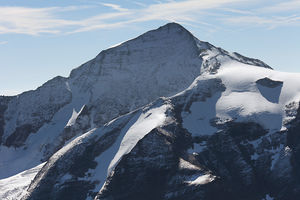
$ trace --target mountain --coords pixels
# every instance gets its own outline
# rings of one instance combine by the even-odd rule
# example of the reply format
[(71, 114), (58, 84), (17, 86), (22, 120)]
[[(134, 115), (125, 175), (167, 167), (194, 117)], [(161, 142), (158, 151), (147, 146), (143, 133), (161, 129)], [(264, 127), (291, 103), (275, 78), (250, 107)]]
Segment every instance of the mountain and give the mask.
[(23, 93), (13, 97), (2, 97), (1, 104), (0, 134), (1, 138), (0, 161), (0, 177), (4, 178), (25, 170), (47, 160), (50, 156), (64, 145), (66, 141), (85, 132), (101, 125), (123, 114), (127, 113), (153, 101), (159, 97), (173, 95), (189, 86), (200, 73), (202, 59), (199, 55), (197, 45), (192, 35), (181, 26), (174, 24), (169, 24), (159, 29), (146, 33), (133, 40), (125, 42), (119, 46), (103, 51), (92, 60), (73, 70), (68, 78), (56, 77), (43, 85), (36, 90)]
[(299, 124), (300, 74), (277, 72), (261, 61), (245, 57), (237, 53), (231, 53), (199, 40), (179, 24), (170, 23), (117, 46), (101, 52), (96, 58), (73, 70), (68, 78), (56, 77), (37, 89), (12, 97), (0, 97), (0, 134), (1, 138), (0, 157), (0, 187), (4, 188), (0, 195), (4, 199), (173, 199), (296, 199), (300, 194), (299, 175)]
[[(171, 23), (156, 30), (148, 32), (134, 39), (102, 52), (92, 60), (73, 70), (68, 78), (56, 77), (43, 85), (36, 90), (23, 93), (13, 97), (1, 97), (0, 122), (0, 138), (1, 143), (0, 152), (0, 178), (5, 178), (35, 166), (46, 160), (69, 140), (93, 128), (98, 127), (119, 116), (127, 113), (153, 101), (159, 97), (173, 95), (187, 88), (202, 71), (214, 70), (211, 66), (219, 65), (217, 57), (228, 57), (248, 63), (257, 64), (267, 67), (264, 63), (246, 58), (237, 54), (230, 54), (207, 43), (198, 40), (180, 25)], [(212, 55), (205, 55), (207, 50)]]

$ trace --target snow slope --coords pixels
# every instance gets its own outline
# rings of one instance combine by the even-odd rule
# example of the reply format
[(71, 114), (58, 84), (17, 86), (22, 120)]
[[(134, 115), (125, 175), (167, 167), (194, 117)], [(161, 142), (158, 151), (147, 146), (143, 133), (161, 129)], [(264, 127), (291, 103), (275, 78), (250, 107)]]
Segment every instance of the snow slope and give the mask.
[[(251, 66), (234, 62), (223, 63), (216, 77), (221, 79), (226, 88), (224, 93), (216, 104), (217, 117), (225, 120), (234, 119), (241, 121), (245, 120), (247, 121), (251, 120), (261, 124), (270, 131), (277, 131), (285, 128), (285, 124), (287, 119), (286, 112), (286, 106), (294, 102), (299, 102), (300, 98), (300, 74), (279, 72), (264, 68)], [(263, 91), (259, 89), (260, 85), (256, 81), (267, 78), (271, 81), (279, 81), (283, 83), (278, 88), (275, 92), (273, 87), (266, 87)], [(278, 92), (277, 102), (275, 103), (264, 97), (269, 93), (273, 94)]]
[(18, 174), (5, 179), (1, 179), (0, 182), (0, 188), (1, 188), (0, 192), (0, 196), (2, 200), (14, 200), (19, 199), (27, 193), (27, 189), (30, 183), (38, 172), (43, 166), (46, 163), (43, 163), (31, 169), (22, 172)]

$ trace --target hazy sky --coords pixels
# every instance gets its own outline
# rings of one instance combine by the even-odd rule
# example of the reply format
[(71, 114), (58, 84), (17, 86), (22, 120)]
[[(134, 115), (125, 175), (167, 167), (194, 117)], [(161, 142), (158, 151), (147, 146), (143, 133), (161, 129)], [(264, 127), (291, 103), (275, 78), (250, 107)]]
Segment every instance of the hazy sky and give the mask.
[(198, 38), (230, 51), (235, 51), (250, 57), (261, 59), (276, 70), (294, 72), (300, 72), (300, 0), (187, 0), (183, 1), (163, 0), (159, 1), (123, 0), (115, 1), (95, 0), (53, 0), (49, 1), (41, 0), (0, 0), (0, 94), (11, 95), (35, 88), (57, 75), (68, 76), (70, 70), (96, 56), (100, 51), (113, 45), (137, 36), (148, 30), (157, 28), (166, 23), (172, 21), (180, 23), (194, 34)]

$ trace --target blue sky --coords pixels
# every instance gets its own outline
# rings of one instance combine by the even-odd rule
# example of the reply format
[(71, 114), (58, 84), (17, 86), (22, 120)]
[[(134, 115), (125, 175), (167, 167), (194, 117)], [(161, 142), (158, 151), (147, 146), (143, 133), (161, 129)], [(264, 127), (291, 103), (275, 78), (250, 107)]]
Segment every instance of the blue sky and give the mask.
[(102, 50), (121, 42), (137, 36), (149, 30), (154, 29), (171, 21), (179, 22), (201, 40), (207, 41), (230, 51), (235, 51), (247, 56), (261, 59), (278, 71), (300, 72), (300, 0), (176, 0), (157, 0), (152, 1), (130, 0), (109, 1), (101, 0), (53, 0), (49, 1), (41, 0), (0, 0), (0, 94), (12, 95), (38, 87), (46, 81), (58, 75), (67, 76), (72, 69), (94, 57)]

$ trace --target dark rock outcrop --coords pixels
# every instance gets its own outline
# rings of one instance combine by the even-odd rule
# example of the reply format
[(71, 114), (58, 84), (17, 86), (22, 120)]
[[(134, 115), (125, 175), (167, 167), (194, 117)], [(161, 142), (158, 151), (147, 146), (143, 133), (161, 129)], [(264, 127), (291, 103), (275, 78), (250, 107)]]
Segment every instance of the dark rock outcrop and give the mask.
[(0, 96), (0, 146), (2, 143), (2, 137), (4, 133), (5, 119), (5, 118), (4, 114), (7, 108), (9, 102), (13, 97)]

